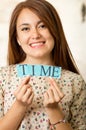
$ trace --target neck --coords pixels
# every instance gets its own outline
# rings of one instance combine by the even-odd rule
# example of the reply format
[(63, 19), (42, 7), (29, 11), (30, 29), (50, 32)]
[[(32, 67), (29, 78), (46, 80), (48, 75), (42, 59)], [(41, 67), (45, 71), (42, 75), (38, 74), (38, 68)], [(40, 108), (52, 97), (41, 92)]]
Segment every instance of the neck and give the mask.
[(50, 65), (54, 65), (52, 58), (48, 58), (50, 57), (46, 58), (48, 57), (42, 58), (32, 58), (28, 57), (30, 58), (27, 57), (22, 63), (23, 64), (39, 64)]

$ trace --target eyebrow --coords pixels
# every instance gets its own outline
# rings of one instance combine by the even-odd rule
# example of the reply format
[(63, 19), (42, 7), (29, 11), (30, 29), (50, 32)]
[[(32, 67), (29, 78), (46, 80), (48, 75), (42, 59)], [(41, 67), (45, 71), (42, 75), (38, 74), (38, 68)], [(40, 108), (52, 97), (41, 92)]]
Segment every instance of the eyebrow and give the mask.
[[(26, 26), (31, 25), (28, 23), (24, 23), (20, 25), (17, 27)], [(41, 20), (36, 23), (39, 24), (43, 22), (43, 20), (42, 22)]]
[(26, 23), (22, 23), (24, 24), (19, 25), (19, 27), (24, 26), (28, 26), (30, 24)]

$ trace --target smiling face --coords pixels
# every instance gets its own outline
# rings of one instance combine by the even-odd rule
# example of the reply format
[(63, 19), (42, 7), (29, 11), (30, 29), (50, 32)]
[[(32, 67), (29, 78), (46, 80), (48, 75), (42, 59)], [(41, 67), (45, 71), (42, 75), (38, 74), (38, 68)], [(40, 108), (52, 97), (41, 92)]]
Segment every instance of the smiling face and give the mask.
[(17, 27), (16, 25), (17, 33), (17, 40), (23, 50), (26, 54), (26, 59), (24, 60), (28, 59), (28, 61), (31, 59), (39, 59), (43, 60), (46, 59), (46, 61), (49, 60), (51, 60), (51, 54), (52, 50), (54, 47), (54, 40), (48, 29), (41, 19), (34, 13), (30, 10), (26, 8), (27, 9), (23, 9), (20, 14), (17, 20)]

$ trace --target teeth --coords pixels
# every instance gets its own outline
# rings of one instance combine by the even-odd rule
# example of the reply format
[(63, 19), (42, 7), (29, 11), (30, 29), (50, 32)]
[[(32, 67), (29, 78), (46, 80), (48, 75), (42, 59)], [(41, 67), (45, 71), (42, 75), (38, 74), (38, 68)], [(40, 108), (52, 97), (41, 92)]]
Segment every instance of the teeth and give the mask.
[(35, 44), (30, 44), (30, 46), (34, 46), (32, 47), (37, 46), (44, 44), (45, 43), (33, 43)]

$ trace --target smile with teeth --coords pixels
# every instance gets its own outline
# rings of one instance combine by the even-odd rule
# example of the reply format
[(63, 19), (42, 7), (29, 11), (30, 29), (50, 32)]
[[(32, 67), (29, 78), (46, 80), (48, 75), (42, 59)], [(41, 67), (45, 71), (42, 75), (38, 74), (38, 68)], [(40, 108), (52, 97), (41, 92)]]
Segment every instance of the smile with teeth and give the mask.
[(45, 42), (33, 42), (35, 43), (31, 43), (30, 46), (33, 47), (39, 47), (45, 44)]

